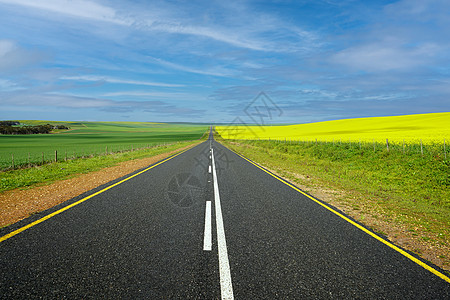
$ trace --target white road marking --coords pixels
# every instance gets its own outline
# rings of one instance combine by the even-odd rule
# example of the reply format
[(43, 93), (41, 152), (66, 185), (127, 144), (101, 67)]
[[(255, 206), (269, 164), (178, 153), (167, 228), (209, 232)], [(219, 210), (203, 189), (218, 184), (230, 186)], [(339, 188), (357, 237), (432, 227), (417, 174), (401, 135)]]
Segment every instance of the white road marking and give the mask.
[(216, 224), (217, 230), (218, 254), (219, 260), (219, 269), (221, 292), (221, 299), (234, 299), (232, 286), (231, 275), (228, 257), (227, 250), (222, 214), (219, 191), (215, 164), (214, 157), (214, 152), (212, 149), (212, 158), (213, 180), (214, 189), (215, 205)]
[(204, 237), (203, 250), (206, 251), (211, 251), (212, 249), (212, 238), (211, 227), (212, 229), (211, 222), (211, 201), (206, 201), (205, 221)]
[(211, 165), (209, 165), (208, 172), (209, 173), (211, 173)]

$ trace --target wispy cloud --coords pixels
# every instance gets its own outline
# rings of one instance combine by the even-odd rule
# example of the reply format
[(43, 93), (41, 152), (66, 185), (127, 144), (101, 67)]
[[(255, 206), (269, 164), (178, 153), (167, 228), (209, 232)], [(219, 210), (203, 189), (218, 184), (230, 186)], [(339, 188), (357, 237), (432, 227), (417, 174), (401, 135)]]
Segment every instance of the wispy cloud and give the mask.
[(12, 82), (9, 80), (5, 80), (0, 78), (0, 91), (9, 92), (23, 89), (23, 88), (18, 86), (16, 83)]
[(148, 57), (149, 61), (154, 62), (162, 66), (170, 68), (175, 70), (179, 70), (185, 72), (199, 74), (203, 75), (207, 75), (223, 77), (229, 77), (237, 75), (235, 70), (227, 69), (222, 67), (218, 67), (211, 69), (204, 68), (204, 69), (190, 67), (175, 63), (171, 62), (165, 60), (160, 58)]
[[(223, 43), (235, 47), (258, 51), (271, 52), (277, 52), (292, 51), (309, 48), (312, 44), (318, 40), (315, 34), (283, 21), (267, 14), (251, 12), (243, 3), (228, 13), (242, 15), (242, 19), (237, 15), (231, 18), (234, 22), (240, 19), (240, 22), (232, 26), (222, 26), (213, 22), (206, 25), (196, 24), (195, 18), (188, 18), (173, 14), (169, 9), (176, 8), (165, 5), (149, 4), (147, 8), (156, 12), (149, 17), (148, 13), (142, 14), (137, 7), (135, 11), (127, 11), (132, 5), (114, 7), (87, 0), (72, 1), (68, 0), (43, 0), (39, 1), (25, 0), (0, 0), (0, 3), (48, 11), (57, 14), (80, 18), (87, 20), (111, 23), (145, 31), (192, 36)], [(282, 38), (285, 44), (279, 44), (278, 41), (273, 42), (273, 33), (277, 29), (276, 39), (278, 39), (284, 35), (289, 38)], [(297, 39), (297, 44), (289, 41), (293, 37)]]
[(86, 97), (81, 97), (65, 95), (51, 94), (34, 94), (27, 92), (22, 92), (20, 93), (15, 93), (9, 96), (7, 95), (3, 95), (3, 100), (1, 105), (11, 105), (32, 107), (36, 106), (43, 107), (75, 108), (85, 109), (92, 108), (99, 108), (111, 105), (114, 103), (110, 100), (101, 99)]
[(432, 58), (441, 52), (441, 48), (435, 44), (425, 44), (417, 46), (399, 45), (393, 45), (390, 43), (376, 43), (366, 45), (351, 47), (339, 52), (331, 57), (331, 61), (340, 64), (345, 65), (353, 69), (365, 71), (379, 71), (402, 70), (408, 70), (420, 66), (425, 66), (430, 64)]
[(106, 93), (101, 96), (106, 97), (145, 97), (168, 99), (184, 99), (192, 97), (192, 94), (183, 93), (171, 92), (157, 92), (137, 91), (121, 91), (117, 92), (114, 92)]
[(273, 51), (276, 49), (269, 47), (267, 43), (264, 43), (253, 38), (240, 36), (236, 32), (232, 32), (228, 30), (222, 30), (215, 28), (188, 25), (165, 23), (149, 23), (147, 28), (151, 30), (155, 30), (164, 32), (169, 33), (179, 34), (192, 35), (214, 40), (228, 44), (238, 47), (254, 50), (263, 51)]
[(148, 86), (163, 87), (182, 87), (186, 85), (181, 84), (177, 84), (157, 82), (147, 81), (132, 80), (116, 78), (106, 76), (92, 75), (82, 75), (80, 76), (65, 76), (61, 77), (62, 80), (85, 81), (98, 82), (115, 83), (119, 84), (140, 85)]
[(37, 107), (41, 108), (48, 107), (54, 108), (83, 109), (93, 109), (102, 111), (119, 113), (140, 111), (141, 112), (150, 112), (162, 115), (176, 115), (182, 112), (186, 116), (200, 116), (205, 110), (178, 106), (161, 101), (115, 101), (107, 99), (103, 99), (87, 97), (82, 97), (63, 94), (33, 94), (25, 92), (20, 94), (16, 93), (10, 97), (6, 96), (0, 104), (0, 106), (8, 106), (12, 105), (20, 107)]
[(102, 5), (96, 2), (84, 0), (70, 1), (72, 0), (41, 0), (37, 1), (29, 0), (0, 0), (0, 3), (22, 6), (37, 9), (49, 11), (54, 13), (66, 15), (98, 21), (110, 22), (122, 25), (131, 25), (131, 23), (123, 18), (118, 17), (116, 10), (110, 7)]

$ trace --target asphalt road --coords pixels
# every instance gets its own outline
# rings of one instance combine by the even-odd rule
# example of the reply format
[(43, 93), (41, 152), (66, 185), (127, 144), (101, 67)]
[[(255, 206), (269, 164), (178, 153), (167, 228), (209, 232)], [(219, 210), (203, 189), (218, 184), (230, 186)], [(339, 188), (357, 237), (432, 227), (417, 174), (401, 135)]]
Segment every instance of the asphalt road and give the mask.
[(301, 193), (284, 182), (211, 139), (198, 146), (145, 170), (107, 184), (42, 213), (0, 230), (0, 288), (0, 299), (60, 298), (195, 299), (215, 299), (226, 298), (247, 299), (450, 299), (450, 280), (434, 265), (421, 265), (390, 246), (382, 242), (336, 213)]

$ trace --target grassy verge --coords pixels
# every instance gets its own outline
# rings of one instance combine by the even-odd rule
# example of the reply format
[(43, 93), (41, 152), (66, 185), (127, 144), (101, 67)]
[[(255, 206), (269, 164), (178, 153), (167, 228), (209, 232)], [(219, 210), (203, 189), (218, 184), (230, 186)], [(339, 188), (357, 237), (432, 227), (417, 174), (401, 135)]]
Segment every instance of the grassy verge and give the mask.
[[(345, 191), (337, 200), (359, 212), (357, 219), (366, 224), (365, 218), (381, 218), (390, 224), (402, 226), (421, 241), (435, 246), (448, 247), (450, 234), (450, 160), (434, 156), (425, 156), (415, 153), (389, 152), (385, 150), (360, 149), (359, 145), (350, 144), (314, 143), (292, 144), (281, 142), (238, 140), (240, 141), (221, 140), (230, 148), (274, 171), (286, 178), (307, 187), (318, 186)], [(441, 254), (441, 258), (448, 266), (450, 257)], [(383, 229), (373, 228), (384, 235)]]
[(195, 143), (198, 141), (185, 141), (171, 144), (157, 146), (146, 149), (116, 153), (109, 155), (105, 155), (85, 158), (81, 158), (38, 166), (26, 169), (13, 170), (5, 172), (0, 172), (0, 192), (20, 188), (32, 187), (38, 185), (47, 184), (56, 181), (70, 178), (78, 174), (83, 174), (99, 170), (108, 167), (113, 166), (120, 162), (154, 156), (160, 154), (172, 151)]

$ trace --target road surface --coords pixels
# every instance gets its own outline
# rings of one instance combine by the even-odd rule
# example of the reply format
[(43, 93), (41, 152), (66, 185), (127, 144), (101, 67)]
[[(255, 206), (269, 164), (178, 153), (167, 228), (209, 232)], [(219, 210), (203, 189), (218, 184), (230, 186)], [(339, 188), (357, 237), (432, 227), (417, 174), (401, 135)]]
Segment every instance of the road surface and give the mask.
[(0, 230), (0, 299), (59, 298), (202, 299), (450, 299), (450, 279), (439, 269), (392, 245), (336, 210), (303, 193), (293, 186), (213, 140), (212, 135), (209, 140), (189, 150), (79, 196), (56, 207)]

